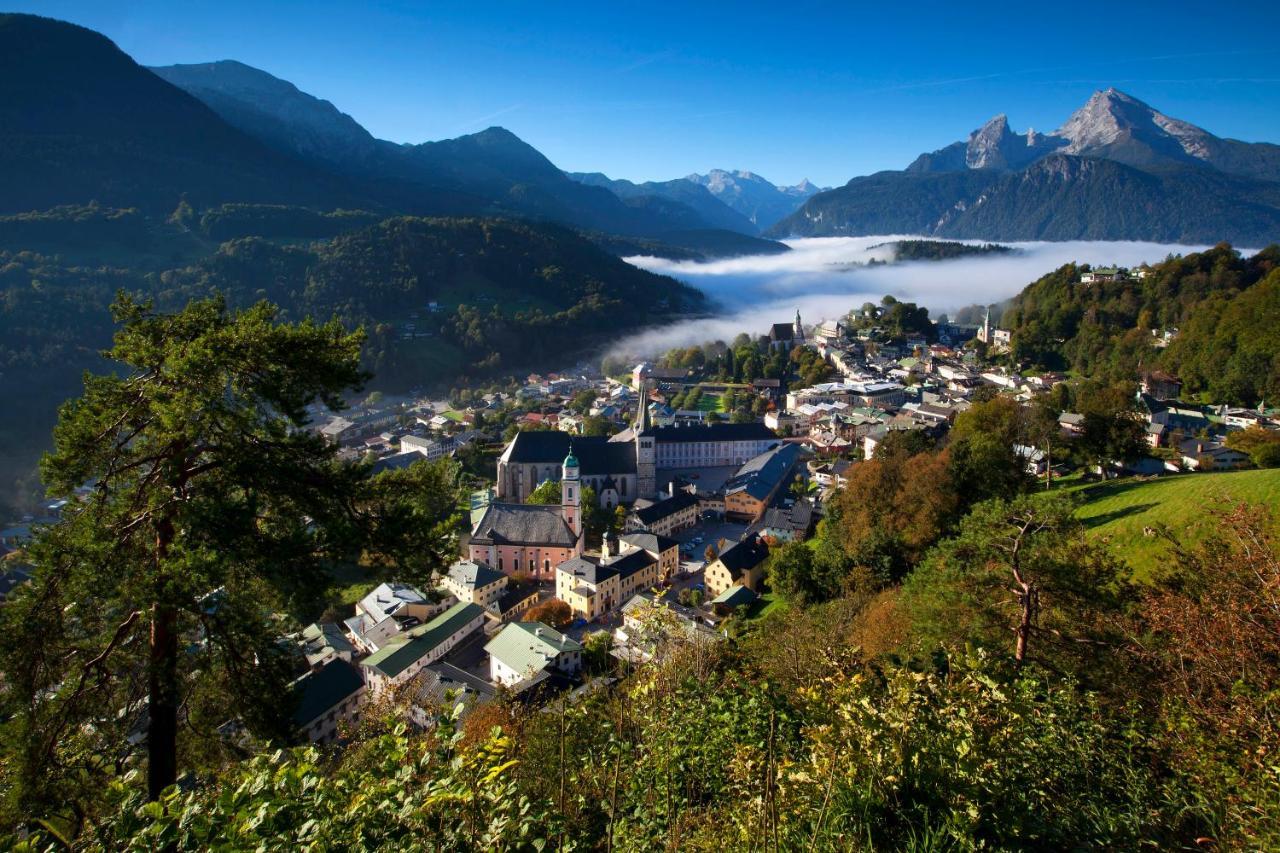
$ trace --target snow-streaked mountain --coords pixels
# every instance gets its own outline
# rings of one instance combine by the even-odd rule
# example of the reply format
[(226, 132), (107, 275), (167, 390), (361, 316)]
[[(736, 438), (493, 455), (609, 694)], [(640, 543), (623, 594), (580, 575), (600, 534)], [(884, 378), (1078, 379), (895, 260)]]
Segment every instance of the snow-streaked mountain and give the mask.
[(792, 213), (806, 200), (822, 190), (806, 179), (793, 186), (777, 186), (760, 176), (749, 171), (731, 171), (714, 169), (704, 175), (694, 174), (686, 176), (685, 180), (701, 185), (722, 202), (745, 217), (761, 230), (766, 229)]

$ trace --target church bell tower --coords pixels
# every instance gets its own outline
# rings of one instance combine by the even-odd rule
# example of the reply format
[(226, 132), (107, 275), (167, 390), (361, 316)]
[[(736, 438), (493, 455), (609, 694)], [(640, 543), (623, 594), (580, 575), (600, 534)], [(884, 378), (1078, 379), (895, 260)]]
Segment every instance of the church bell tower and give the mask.
[(636, 453), (637, 496), (646, 499), (652, 499), (656, 491), (656, 436), (650, 420), (648, 384), (642, 382), (634, 438)]
[(580, 465), (571, 448), (563, 463), (561, 484), (562, 490), (562, 509), (565, 522), (581, 541), (584, 533), (581, 514)]

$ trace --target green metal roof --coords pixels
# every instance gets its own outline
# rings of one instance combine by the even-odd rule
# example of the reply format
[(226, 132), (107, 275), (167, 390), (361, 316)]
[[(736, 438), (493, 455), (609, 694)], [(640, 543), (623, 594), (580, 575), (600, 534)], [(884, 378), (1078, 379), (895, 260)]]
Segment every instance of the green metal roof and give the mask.
[(429, 654), (445, 641), (483, 613), (483, 608), (473, 603), (459, 603), (425, 624), (406, 632), (407, 639), (389, 644), (362, 661), (362, 665), (375, 669), (387, 678), (394, 678), (414, 663)]
[(712, 604), (722, 604), (732, 608), (749, 604), (757, 597), (753, 591), (743, 586), (735, 584), (727, 589), (720, 595), (713, 600)]
[(515, 622), (507, 626), (484, 647), (488, 653), (516, 671), (531, 676), (543, 670), (558, 655), (564, 652), (581, 651), (582, 645), (540, 622)]

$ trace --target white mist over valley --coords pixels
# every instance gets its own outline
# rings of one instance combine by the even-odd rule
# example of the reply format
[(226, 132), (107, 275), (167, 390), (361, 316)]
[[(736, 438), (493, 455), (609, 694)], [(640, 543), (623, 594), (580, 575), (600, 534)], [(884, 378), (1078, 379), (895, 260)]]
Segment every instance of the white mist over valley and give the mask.
[[(631, 264), (656, 273), (670, 275), (702, 290), (714, 303), (715, 316), (678, 322), (632, 336), (619, 343), (613, 351), (634, 355), (656, 355), (672, 347), (692, 345), (715, 339), (730, 340), (742, 331), (763, 335), (772, 323), (790, 321), (798, 308), (806, 324), (836, 318), (867, 301), (878, 302), (885, 294), (927, 306), (934, 317), (967, 305), (995, 303), (1013, 296), (1032, 281), (1068, 262), (1128, 266), (1157, 262), (1171, 255), (1203, 250), (1205, 246), (1128, 241), (1005, 242), (1017, 252), (940, 261), (893, 262), (893, 249), (885, 244), (908, 239), (927, 239), (908, 235), (875, 236), (796, 239), (785, 241), (793, 251), (771, 255), (756, 255), (709, 261), (675, 261), (649, 256), (626, 257)], [(889, 263), (866, 266), (871, 260)], [(984, 241), (959, 241), (977, 245)]]

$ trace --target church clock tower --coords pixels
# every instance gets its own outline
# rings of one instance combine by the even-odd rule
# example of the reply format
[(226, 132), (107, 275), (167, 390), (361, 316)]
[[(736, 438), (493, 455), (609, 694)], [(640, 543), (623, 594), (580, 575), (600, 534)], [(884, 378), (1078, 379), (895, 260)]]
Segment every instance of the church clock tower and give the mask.
[(574, 533), (581, 539), (583, 534), (583, 528), (581, 514), (580, 466), (570, 447), (569, 455), (564, 459), (563, 464), (561, 484), (562, 490), (562, 509), (565, 522)]

